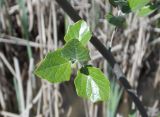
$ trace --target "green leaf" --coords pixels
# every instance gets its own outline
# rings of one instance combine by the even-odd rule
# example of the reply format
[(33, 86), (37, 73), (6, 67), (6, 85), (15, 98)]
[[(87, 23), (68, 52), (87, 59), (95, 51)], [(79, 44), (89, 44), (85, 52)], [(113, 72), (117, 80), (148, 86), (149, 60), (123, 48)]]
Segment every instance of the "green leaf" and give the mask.
[(117, 7), (119, 3), (119, 0), (109, 0), (110, 4), (114, 6), (115, 7)]
[(94, 67), (88, 66), (81, 68), (81, 70), (79, 70), (76, 78), (74, 82), (76, 89), (76, 91), (78, 95), (79, 96), (89, 99), (93, 102), (101, 101), (105, 101), (109, 98), (110, 92), (110, 84), (108, 78), (102, 73), (100, 69)]
[(34, 72), (37, 76), (43, 79), (49, 80), (48, 81), (53, 83), (58, 82), (68, 81), (70, 79), (71, 69), (71, 62), (64, 58), (61, 54), (61, 50), (56, 50), (58, 51), (48, 53), (44, 59), (38, 64), (38, 66)]
[(121, 27), (125, 25), (125, 18), (122, 16), (114, 16), (110, 13), (106, 15), (106, 18), (110, 24), (115, 25), (113, 26)]
[(131, 9), (133, 12), (140, 9), (146, 5), (146, 4), (150, 2), (150, 0), (128, 0), (129, 5)]
[(131, 12), (131, 8), (130, 7), (128, 1), (126, 2), (120, 6), (122, 12), (125, 13), (130, 13)]
[(154, 12), (157, 8), (156, 5), (148, 4), (150, 5), (147, 5), (141, 8), (138, 12), (138, 16), (147, 16)]
[(79, 21), (72, 25), (70, 25), (64, 38), (66, 42), (67, 42), (72, 39), (77, 39), (84, 45), (86, 45), (89, 40), (90, 40), (92, 35), (91, 34), (90, 30), (86, 22), (82, 20)]
[(121, 6), (127, 3), (127, 0), (109, 0), (110, 4), (114, 6)]
[(114, 6), (115, 7), (119, 7), (123, 13), (127, 13), (131, 12), (129, 5), (127, 0), (109, 0), (110, 4)]
[(89, 60), (90, 60), (89, 52), (88, 49), (83, 46), (80, 42), (80, 41), (77, 40), (77, 39), (73, 39), (67, 42), (62, 50), (62, 55), (66, 58), (67, 58), (72, 61), (76, 61), (76, 60), (80, 62), (85, 62)]

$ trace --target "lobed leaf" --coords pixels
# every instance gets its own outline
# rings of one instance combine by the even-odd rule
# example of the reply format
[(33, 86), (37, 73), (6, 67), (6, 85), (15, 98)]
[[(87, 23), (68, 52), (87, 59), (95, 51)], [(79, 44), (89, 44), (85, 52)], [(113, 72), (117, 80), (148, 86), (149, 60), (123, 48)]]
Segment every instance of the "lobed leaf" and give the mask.
[(87, 43), (91, 38), (91, 33), (89, 27), (85, 21), (81, 20), (72, 25), (70, 25), (64, 38), (67, 43), (68, 41), (73, 39), (77, 39), (84, 45), (88, 44)]
[(89, 99), (93, 102), (101, 101), (105, 101), (109, 98), (110, 90), (110, 84), (108, 78), (102, 73), (100, 69), (94, 67), (88, 66), (85, 67), (78, 71), (77, 77), (76, 77), (74, 82), (76, 89), (76, 91), (78, 95), (79, 96)]
[(34, 71), (37, 76), (43, 79), (45, 79), (52, 83), (67, 81), (70, 79), (71, 71), (71, 62), (69, 61), (61, 55), (61, 50), (56, 50), (58, 51), (48, 53), (44, 59), (39, 63), (35, 71)]
[(85, 62), (89, 60), (90, 60), (89, 52), (88, 49), (83, 46), (80, 42), (81, 41), (79, 41), (76, 39), (71, 39), (73, 40), (69, 40), (66, 44), (62, 50), (62, 55), (66, 58), (67, 58), (72, 61), (76, 61), (76, 60), (80, 62)]

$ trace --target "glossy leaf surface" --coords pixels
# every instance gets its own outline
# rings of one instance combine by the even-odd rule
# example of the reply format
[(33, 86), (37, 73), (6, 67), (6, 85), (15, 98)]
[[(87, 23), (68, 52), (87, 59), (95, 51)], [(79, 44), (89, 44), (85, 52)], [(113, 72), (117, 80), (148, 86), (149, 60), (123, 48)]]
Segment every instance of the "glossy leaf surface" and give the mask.
[(85, 98), (89, 99), (93, 102), (101, 101), (105, 101), (109, 98), (110, 90), (110, 85), (109, 81), (106, 76), (102, 73), (100, 69), (94, 67), (88, 66), (89, 67), (81, 68), (82, 69), (78, 71), (78, 72), (77, 76), (74, 82), (75, 84), (76, 90), (78, 95)]
[(64, 38), (66, 42), (67, 42), (72, 39), (77, 39), (84, 45), (86, 45), (88, 41), (89, 41), (91, 37), (91, 33), (89, 28), (86, 22), (82, 20), (79, 21), (72, 25), (70, 25)]
[(49, 80), (48, 81), (53, 83), (58, 82), (68, 81), (70, 79), (71, 71), (71, 62), (64, 58), (61, 54), (61, 50), (56, 50), (58, 51), (48, 53), (44, 59), (39, 63), (35, 71), (35, 74), (39, 77), (43, 79)]
[(72, 61), (86, 62), (86, 61), (90, 60), (89, 52), (88, 49), (81, 44), (80, 41), (77, 40), (77, 39), (73, 39), (69, 41), (68, 41), (62, 50), (62, 53), (65, 58), (67, 58)]

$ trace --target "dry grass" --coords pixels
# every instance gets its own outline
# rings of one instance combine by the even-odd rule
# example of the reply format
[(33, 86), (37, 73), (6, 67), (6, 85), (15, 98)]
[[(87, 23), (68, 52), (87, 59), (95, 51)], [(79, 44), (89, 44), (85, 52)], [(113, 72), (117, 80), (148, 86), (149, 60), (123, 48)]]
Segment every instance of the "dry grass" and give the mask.
[[(36, 63), (44, 57), (48, 51), (52, 51), (63, 45), (63, 39), (64, 33), (68, 25), (72, 23), (68, 16), (66, 16), (56, 3), (55, 0), (0, 0), (0, 77), (0, 115), (4, 117), (84, 117), (96, 117), (100, 116), (106, 117), (107, 107), (105, 103), (95, 104), (77, 97), (74, 90), (73, 81), (60, 84), (51, 84), (46, 81), (35, 78), (33, 73)], [(139, 17), (135, 14), (130, 14), (126, 16), (127, 24), (128, 24), (127, 28), (116, 30), (106, 22), (105, 15), (112, 9), (107, 0), (70, 0), (70, 2), (79, 13), (80, 16), (86, 19), (92, 30), (95, 34), (107, 47), (112, 45), (112, 51), (116, 59), (120, 64), (129, 81), (135, 89), (135, 91), (141, 98), (144, 105), (148, 109), (148, 114), (152, 117), (157, 117), (160, 112), (158, 107), (160, 106), (160, 91), (158, 90), (160, 87), (160, 63), (159, 65), (160, 57), (160, 40), (159, 36), (160, 28), (159, 24), (160, 22), (160, 15), (157, 11), (149, 17)], [(89, 42), (88, 46), (91, 51), (92, 64), (101, 68), (111, 79), (115, 77), (111, 72), (107, 63)], [(124, 93), (119, 104), (117, 115), (127, 117), (129, 113), (129, 109), (123, 109), (131, 107), (135, 108), (133, 104), (129, 100), (128, 96)], [(118, 9), (113, 9), (114, 14), (118, 16), (119, 12)], [(137, 110), (135, 116), (139, 116)]]

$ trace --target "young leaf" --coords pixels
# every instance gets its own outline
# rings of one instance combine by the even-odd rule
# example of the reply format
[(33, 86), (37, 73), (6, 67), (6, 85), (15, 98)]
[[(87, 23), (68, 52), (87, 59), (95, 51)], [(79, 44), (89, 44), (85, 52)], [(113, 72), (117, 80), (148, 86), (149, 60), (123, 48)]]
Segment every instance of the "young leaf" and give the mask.
[(128, 0), (128, 1), (130, 8), (133, 12), (140, 9), (146, 5), (146, 4), (150, 2), (150, 0)]
[(76, 91), (78, 95), (79, 96), (89, 99), (93, 102), (101, 101), (105, 101), (109, 98), (110, 90), (110, 84), (108, 78), (97, 68), (89, 66), (88, 66), (84, 68), (81, 68), (81, 70), (79, 70), (76, 78), (74, 82), (76, 89)]
[(147, 16), (154, 12), (157, 8), (156, 5), (148, 4), (150, 5), (147, 5), (143, 7), (138, 11), (138, 15), (141, 16)]
[(110, 24), (115, 25), (113, 26), (121, 27), (125, 25), (125, 18), (122, 16), (114, 16), (110, 13), (106, 15), (106, 18)]
[(91, 33), (89, 28), (86, 22), (82, 20), (79, 21), (72, 25), (70, 25), (64, 38), (66, 42), (67, 42), (72, 39), (77, 39), (84, 45), (86, 45), (88, 41), (89, 41), (91, 37)]
[(58, 51), (48, 53), (44, 59), (38, 64), (38, 66), (35, 71), (34, 71), (37, 76), (43, 79), (49, 80), (48, 81), (53, 83), (58, 82), (68, 81), (70, 79), (71, 69), (71, 63), (61, 55), (61, 50), (56, 50)]
[(88, 49), (83, 46), (80, 42), (81, 41), (76, 40), (78, 39), (73, 39), (71, 40), (70, 40), (67, 42), (62, 50), (62, 55), (66, 58), (67, 58), (72, 61), (74, 61), (78, 60), (80, 62), (85, 62), (89, 60), (90, 60), (89, 52)]

